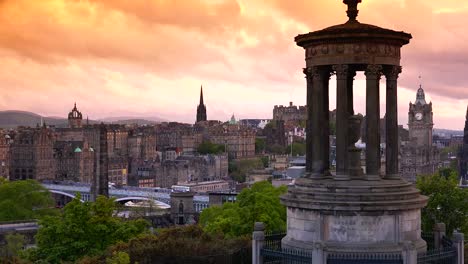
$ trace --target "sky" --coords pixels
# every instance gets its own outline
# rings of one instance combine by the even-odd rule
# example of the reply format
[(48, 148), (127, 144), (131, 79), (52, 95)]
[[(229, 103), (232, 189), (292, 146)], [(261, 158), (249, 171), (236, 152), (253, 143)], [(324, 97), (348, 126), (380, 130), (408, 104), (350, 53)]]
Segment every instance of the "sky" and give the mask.
[[(76, 102), (80, 111), (91, 119), (115, 116), (159, 117), (167, 120), (194, 123), (201, 84), (209, 119), (228, 120), (234, 112), (236, 118), (272, 118), (273, 105), (287, 105), (291, 101), (298, 105), (304, 105), (306, 100), (306, 86), (302, 69), (305, 65), (303, 49), (295, 45), (294, 36), (346, 22), (346, 6), (339, 0), (137, 0), (0, 0), (0, 110), (25, 110), (48, 116), (66, 116)], [(433, 102), (435, 128), (463, 129), (468, 97), (468, 51), (466, 47), (468, 36), (463, 30), (468, 20), (468, 0), (363, 0), (359, 7), (358, 21), (413, 34), (413, 40), (401, 50), (403, 71), (400, 75), (398, 95), (399, 123), (407, 126), (408, 103), (415, 100), (417, 89), (421, 83), (426, 93), (426, 100)], [(363, 73), (358, 73), (355, 83), (355, 111), (365, 113), (365, 83)], [(330, 108), (335, 108), (335, 80), (331, 79)], [(382, 97), (380, 109), (384, 115), (385, 103)], [(383, 77), (381, 95), (385, 94)]]

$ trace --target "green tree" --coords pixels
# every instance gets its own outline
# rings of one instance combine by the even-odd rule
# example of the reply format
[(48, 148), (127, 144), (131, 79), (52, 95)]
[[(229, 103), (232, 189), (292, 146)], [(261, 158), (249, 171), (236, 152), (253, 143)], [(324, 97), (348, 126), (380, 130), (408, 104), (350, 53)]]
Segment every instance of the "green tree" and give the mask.
[(449, 169), (445, 169), (432, 175), (426, 175), (418, 177), (416, 184), (418, 189), (422, 192), (420, 193), (429, 197), (428, 204), (422, 211), (422, 229), (428, 232), (432, 230), (433, 225), (440, 222), (445, 223), (447, 229), (447, 233), (450, 234), (456, 229), (460, 229), (464, 233), (468, 233), (468, 189), (459, 188), (457, 173), (453, 170)]
[(253, 230), (254, 223), (260, 221), (265, 223), (267, 231), (271, 231), (284, 230), (286, 226), (286, 208), (280, 203), (279, 196), (287, 191), (285, 186), (276, 188), (270, 183), (266, 181), (256, 183), (249, 188), (243, 190), (237, 197), (237, 201), (233, 203), (224, 203), (221, 207), (213, 206), (202, 211), (200, 218), (200, 223), (206, 232), (213, 233), (221, 233), (228, 237), (236, 237), (251, 234)]
[(217, 154), (225, 152), (225, 146), (220, 144), (215, 144), (209, 141), (205, 141), (201, 143), (197, 149), (197, 153), (198, 152), (201, 154)]
[(49, 192), (39, 183), (33, 180), (25, 180), (21, 181), (2, 181), (0, 184), (0, 221), (27, 220), (39, 218), (41, 216), (54, 213), (55, 209), (53, 208), (54, 202)]
[(80, 195), (79, 195), (65, 206), (63, 212), (58, 216), (47, 216), (40, 220), (40, 228), (36, 237), (37, 245), (37, 249), (31, 255), (32, 260), (44, 260), (50, 263), (59, 263), (62, 261), (74, 261), (86, 255), (95, 255), (100, 253), (105, 250), (108, 246), (112, 245), (119, 241), (127, 241), (131, 238), (145, 231), (148, 223), (143, 220), (125, 221), (113, 215), (116, 206), (113, 199), (109, 199), (100, 195), (94, 203), (80, 201)]
[(15, 233), (10, 233), (5, 235), (5, 241), (6, 243), (4, 245), (0, 246), (0, 255), (2, 258), (2, 260), (0, 260), (0, 263), (19, 263), (18, 255), (19, 255), (25, 244), (25, 236), (21, 234)]
[(229, 165), (229, 169), (230, 175), (232, 179), (238, 182), (245, 182), (248, 173), (256, 169), (263, 169), (264, 167), (264, 163), (261, 158), (254, 158), (256, 159), (251, 159), (235, 160), (230, 162)]
[[(306, 144), (303, 142), (293, 142), (292, 145), (292, 155), (295, 156), (301, 156), (305, 155), (306, 151)], [(290, 145), (286, 147), (286, 153), (291, 153), (291, 145)]]
[(106, 258), (106, 264), (130, 264), (130, 257), (127, 252), (122, 252), (118, 251), (120, 252), (114, 252), (112, 256), (113, 257)]
[(258, 154), (264, 153), (266, 149), (266, 143), (265, 138), (258, 138), (258, 136), (255, 140), (255, 152)]

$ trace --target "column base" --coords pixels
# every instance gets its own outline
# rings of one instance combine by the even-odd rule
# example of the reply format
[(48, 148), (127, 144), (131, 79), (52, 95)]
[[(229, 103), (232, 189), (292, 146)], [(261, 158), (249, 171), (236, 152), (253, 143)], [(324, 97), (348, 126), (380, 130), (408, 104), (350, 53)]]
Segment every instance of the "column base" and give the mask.
[(401, 176), (398, 174), (387, 174), (382, 178), (390, 180), (396, 180), (401, 179)]
[(368, 181), (377, 181), (382, 180), (381, 176), (379, 175), (366, 174), (364, 179)]

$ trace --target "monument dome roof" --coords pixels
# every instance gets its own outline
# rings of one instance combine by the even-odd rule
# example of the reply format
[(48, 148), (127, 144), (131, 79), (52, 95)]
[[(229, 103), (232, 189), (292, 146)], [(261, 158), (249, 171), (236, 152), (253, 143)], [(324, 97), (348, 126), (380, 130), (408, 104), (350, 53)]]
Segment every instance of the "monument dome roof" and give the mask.
[(299, 46), (309, 43), (328, 41), (332, 40), (334, 42), (353, 42), (357, 39), (364, 40), (376, 40), (389, 43), (390, 44), (397, 44), (401, 46), (409, 43), (409, 41), (412, 37), (411, 34), (400, 31), (396, 31), (389, 29), (383, 28), (373, 25), (361, 23), (356, 19), (358, 11), (357, 8), (357, 4), (361, 2), (360, 0), (344, 0), (343, 2), (348, 5), (348, 10), (347, 12), (349, 19), (346, 23), (336, 25), (320, 30), (299, 35), (295, 39), (295, 40)]

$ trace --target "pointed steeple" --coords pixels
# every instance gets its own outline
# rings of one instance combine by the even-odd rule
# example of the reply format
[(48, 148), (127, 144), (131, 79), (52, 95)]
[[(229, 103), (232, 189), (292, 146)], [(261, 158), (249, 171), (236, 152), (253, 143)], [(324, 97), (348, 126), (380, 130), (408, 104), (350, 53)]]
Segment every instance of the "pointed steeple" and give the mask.
[(466, 117), (466, 121), (468, 121), (468, 104), (467, 106)]
[(200, 100), (199, 104), (202, 105), (204, 105), (203, 94), (203, 89), (201, 84), (200, 95)]
[(204, 103), (203, 96), (203, 89), (201, 85), (200, 94), (200, 99), (199, 104), (197, 108), (197, 112), (196, 121), (197, 123), (201, 121), (207, 121), (206, 107)]

